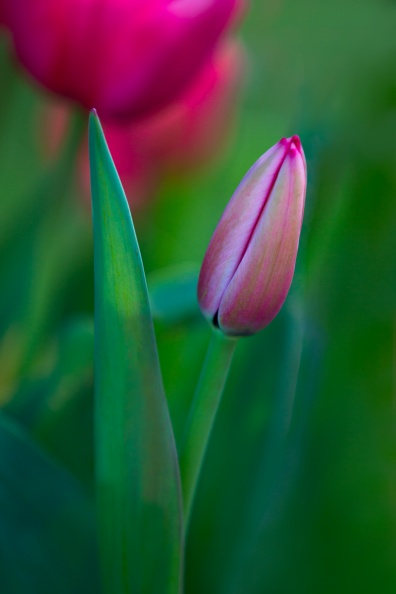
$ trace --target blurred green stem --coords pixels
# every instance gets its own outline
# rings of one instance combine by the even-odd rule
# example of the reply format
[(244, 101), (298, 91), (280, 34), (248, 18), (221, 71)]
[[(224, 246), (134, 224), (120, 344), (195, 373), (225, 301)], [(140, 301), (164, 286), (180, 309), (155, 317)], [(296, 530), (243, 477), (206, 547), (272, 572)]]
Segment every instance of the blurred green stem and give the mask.
[[(66, 136), (55, 163), (50, 170), (46, 169), (40, 174), (37, 185), (32, 190), (33, 199), (27, 199), (25, 204), (36, 205), (32, 208), (26, 205), (25, 214), (18, 219), (15, 228), (9, 225), (10, 238), (17, 238), (25, 233), (29, 234), (28, 246), (31, 252), (27, 257), (31, 258), (31, 274), (27, 283), (26, 294), (21, 306), (16, 312), (16, 317), (10, 319), (9, 327), (0, 349), (0, 368), (8, 370), (0, 384), (0, 400), (2, 404), (11, 399), (18, 381), (29, 373), (53, 320), (58, 298), (75, 263), (81, 260), (81, 246), (88, 241), (83, 219), (71, 198), (73, 180), (76, 160), (86, 126), (86, 116), (84, 112), (75, 110), (72, 115)], [(22, 219), (26, 214), (26, 222)]]
[[(285, 316), (287, 320), (284, 349), (274, 402), (274, 407), (263, 445), (263, 455), (255, 473), (254, 482), (251, 486), (246, 507), (241, 516), (241, 532), (230, 562), (222, 592), (229, 594), (240, 594), (244, 591), (247, 577), (261, 550), (259, 545), (271, 538), (271, 530), (282, 515), (295, 477), (303, 445), (303, 438), (307, 417), (311, 402), (310, 390), (303, 384), (299, 392), (299, 402), (296, 401), (305, 337), (305, 314), (302, 282), (297, 273), (285, 309)], [(261, 567), (267, 568), (267, 559), (262, 558)], [(315, 357), (310, 352), (309, 357), (310, 361), (314, 361)], [(308, 355), (308, 346), (305, 345), (305, 359)]]
[(79, 218), (74, 216), (75, 206), (71, 200), (70, 192), (73, 182), (75, 165), (82, 138), (86, 128), (86, 115), (79, 110), (75, 110), (72, 115), (67, 136), (63, 145), (61, 154), (51, 172), (46, 172), (45, 177), (41, 181), (37, 190), (44, 205), (44, 218), (36, 237), (34, 249), (36, 256), (35, 261), (39, 263), (34, 271), (35, 275), (32, 280), (30, 297), (27, 302), (28, 306), (24, 328), (26, 340), (20, 362), (19, 374), (25, 374), (45, 333), (53, 303), (66, 273), (70, 258), (77, 257), (78, 247), (80, 245), (82, 232)]
[(214, 331), (194, 397), (189, 415), (180, 458), (180, 467), (184, 499), (184, 510), (185, 528), (187, 532), (193, 501), (202, 465), (212, 428), (221, 398), (230, 367), (237, 340), (228, 338), (219, 332)]

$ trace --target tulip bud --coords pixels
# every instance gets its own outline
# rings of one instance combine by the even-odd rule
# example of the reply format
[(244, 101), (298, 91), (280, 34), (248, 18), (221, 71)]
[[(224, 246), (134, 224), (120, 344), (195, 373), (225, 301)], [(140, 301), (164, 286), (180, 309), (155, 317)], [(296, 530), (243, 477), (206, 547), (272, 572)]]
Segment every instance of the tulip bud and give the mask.
[(225, 334), (233, 336), (250, 335), (262, 329), (270, 323), (277, 314), (285, 301), (293, 277), (303, 216), (306, 187), (306, 162), (298, 135), (288, 139), (284, 138), (262, 156), (247, 173), (232, 197), (216, 229), (204, 258), (198, 284), (198, 299), (203, 314)]
[(230, 27), (244, 4), (242, 0), (122, 0), (1, 0), (4, 13), (4, 19), (12, 34), (16, 52), (20, 60), (36, 80), (55, 93), (78, 102), (88, 109), (96, 107), (102, 117), (124, 119), (141, 117), (164, 107), (174, 100), (189, 86), (211, 55), (225, 30)]

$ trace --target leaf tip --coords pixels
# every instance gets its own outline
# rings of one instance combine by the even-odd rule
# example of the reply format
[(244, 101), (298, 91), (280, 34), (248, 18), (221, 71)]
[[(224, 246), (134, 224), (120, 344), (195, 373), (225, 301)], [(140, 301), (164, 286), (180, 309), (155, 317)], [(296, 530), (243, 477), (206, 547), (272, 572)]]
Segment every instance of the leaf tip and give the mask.
[(98, 114), (96, 109), (94, 108), (90, 111), (89, 120), (89, 137), (91, 138), (95, 135), (99, 133), (103, 134), (102, 128)]
[(97, 112), (95, 108), (93, 108), (90, 113), (89, 117), (88, 132), (89, 148), (91, 167), (91, 171), (94, 157), (97, 153), (98, 148), (103, 142), (104, 137), (102, 127)]

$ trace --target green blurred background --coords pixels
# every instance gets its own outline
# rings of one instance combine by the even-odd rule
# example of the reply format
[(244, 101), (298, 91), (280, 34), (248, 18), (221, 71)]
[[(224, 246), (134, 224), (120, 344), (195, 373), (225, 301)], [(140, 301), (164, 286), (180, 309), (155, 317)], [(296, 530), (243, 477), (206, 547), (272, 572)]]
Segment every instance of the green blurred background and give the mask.
[[(247, 79), (233, 138), (222, 158), (198, 176), (167, 181), (156, 201), (136, 215), (135, 222), (153, 297), (162, 290), (155, 271), (184, 263), (188, 270), (198, 268), (212, 232), (234, 188), (251, 164), (281, 137), (299, 133), (306, 153), (309, 179), (305, 219), (295, 281), (283, 311), (268, 328), (255, 337), (241, 340), (211, 439), (187, 543), (185, 588), (187, 594), (391, 593), (396, 587), (396, 4), (390, 0), (314, 1), (254, 0), (240, 31), (249, 57)], [(0, 437), (0, 572), (4, 594), (98, 592), (92, 529), (93, 268), (92, 237), (89, 210), (81, 206), (68, 166), (43, 159), (41, 115), (46, 98), (11, 61), (4, 38), (1, 51), (0, 142), (0, 278), (0, 399), (7, 416)], [(176, 324), (158, 318), (156, 326), (163, 375), (177, 441), (180, 437), (210, 334), (206, 324), (194, 312)], [(49, 499), (56, 509), (56, 523), (45, 523)], [(71, 571), (84, 558), (86, 568)], [(43, 545), (37, 552), (36, 537)]]

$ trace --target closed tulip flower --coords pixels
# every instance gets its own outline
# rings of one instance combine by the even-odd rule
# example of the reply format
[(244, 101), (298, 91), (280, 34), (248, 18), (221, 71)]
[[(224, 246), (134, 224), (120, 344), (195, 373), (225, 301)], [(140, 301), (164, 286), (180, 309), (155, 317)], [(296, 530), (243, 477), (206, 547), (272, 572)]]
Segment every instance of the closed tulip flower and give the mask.
[(248, 172), (235, 192), (216, 229), (204, 258), (198, 284), (198, 297), (202, 313), (224, 333), (231, 336), (240, 336), (253, 334), (268, 325), (278, 313), (286, 298), (293, 277), (303, 216), (306, 188), (306, 162), (299, 138), (295, 136), (280, 141), (260, 158)]
[(136, 118), (162, 108), (177, 97), (193, 80), (212, 53), (221, 35), (235, 20), (244, 2), (239, 0), (2, 0), (4, 19), (12, 34), (17, 55), (29, 72), (42, 84), (53, 92), (78, 102), (88, 109), (96, 107), (102, 117), (123, 118)]

